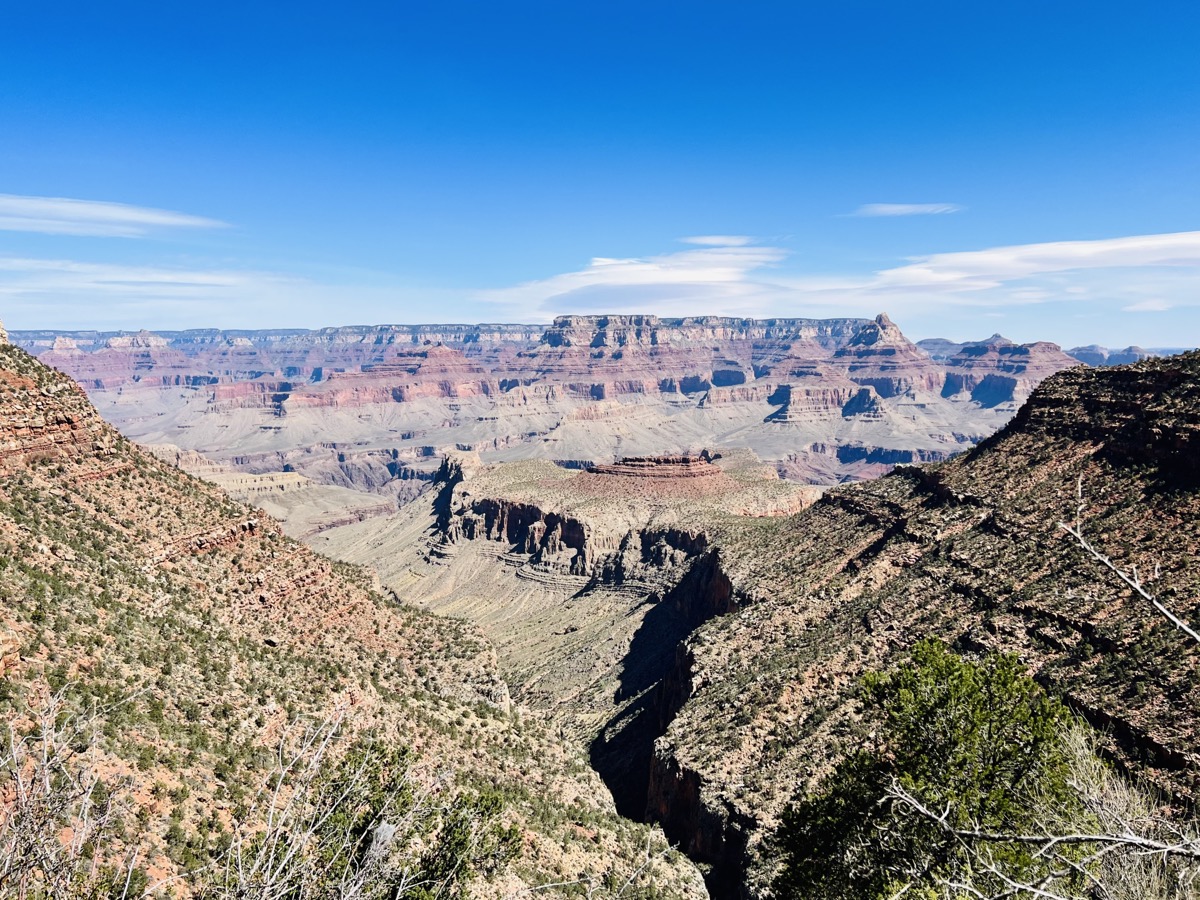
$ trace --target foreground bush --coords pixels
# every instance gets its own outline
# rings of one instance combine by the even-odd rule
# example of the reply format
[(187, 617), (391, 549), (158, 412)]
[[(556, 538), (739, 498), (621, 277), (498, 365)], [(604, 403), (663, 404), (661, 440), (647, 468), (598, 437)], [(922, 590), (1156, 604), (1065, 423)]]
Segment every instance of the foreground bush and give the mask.
[(784, 862), (774, 888), (781, 898), (841, 898), (929, 897), (948, 898), (1189, 897), (1200, 848), (1193, 833), (1172, 820), (1149, 796), (1124, 782), (1097, 758), (1087, 732), (1064, 707), (1024, 675), (1016, 657), (995, 654), (973, 663), (958, 657), (937, 641), (927, 639), (914, 647), (910, 663), (893, 673), (868, 675), (862, 683), (866, 720), (874, 729), (862, 747), (789, 808), (776, 838)]

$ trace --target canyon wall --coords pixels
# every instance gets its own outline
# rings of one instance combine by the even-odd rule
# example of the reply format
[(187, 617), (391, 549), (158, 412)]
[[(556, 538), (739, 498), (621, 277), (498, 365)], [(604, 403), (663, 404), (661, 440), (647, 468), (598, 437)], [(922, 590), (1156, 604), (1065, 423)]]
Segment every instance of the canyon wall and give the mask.
[[(134, 440), (196, 450), (226, 465), (263, 475), (271, 463), (321, 482), (406, 501), (432, 476), (445, 453), (466, 449), (493, 461), (536, 458), (605, 465), (622, 456), (683, 454), (708, 446), (717, 450), (749, 447), (786, 477), (826, 484), (876, 476), (901, 459), (934, 458), (967, 448), (1001, 427), (1042, 377), (1076, 362), (1050, 343), (1015, 346), (998, 338), (936, 359), (908, 340), (884, 314), (872, 319), (744, 319), (707, 316), (672, 319), (624, 316), (561, 316), (550, 325), (361, 326), (313, 330), (144, 332), (17, 332), (13, 338), (44, 361), (73, 375), (108, 419)], [(403, 465), (376, 465), (387, 454)], [(816, 446), (836, 448), (830, 455), (809, 451)]]
[[(288, 538), (271, 518), (163, 459), (212, 467), (184, 450), (149, 454), (104, 424), (76, 383), (9, 345), (0, 345), (0, 714), (20, 732), (50, 695), (59, 699), (58, 720), (75, 751), (81, 738), (89, 766), (112, 798), (118, 853), (132, 855), (151, 881), (162, 878), (186, 893), (197, 893), (196, 870), (224, 864), (214, 858), (235, 819), (244, 819), (252, 835), (278, 773), (274, 767), (296, 747), (327, 734), (335, 753), (361, 735), (405, 751), (406, 781), (444, 807), (484, 784), (500, 802), (502, 821), (519, 835), (519, 861), (482, 874), (470, 885), (473, 896), (501, 898), (536, 892), (569, 876), (612, 898), (629, 890), (692, 898), (707, 896), (699, 872), (686, 859), (668, 852), (660, 831), (623, 820), (580, 747), (574, 747), (511, 699), (490, 644), (478, 628), (396, 603), (368, 571), (335, 562)], [(297, 479), (271, 475), (250, 482), (269, 493)], [(62, 823), (51, 823), (45, 832), (54, 841)]]

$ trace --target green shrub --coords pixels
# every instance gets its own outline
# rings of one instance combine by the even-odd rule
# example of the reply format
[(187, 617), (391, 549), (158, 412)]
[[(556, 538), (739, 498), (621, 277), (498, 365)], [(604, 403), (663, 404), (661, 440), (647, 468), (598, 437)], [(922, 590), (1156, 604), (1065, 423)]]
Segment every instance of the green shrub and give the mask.
[[(866, 675), (861, 688), (869, 722), (876, 729), (863, 747), (848, 757), (810, 793), (801, 795), (787, 811), (775, 840), (785, 862), (774, 887), (781, 898), (875, 898), (915, 890), (914, 897), (954, 879), (968, 861), (953, 830), (978, 830), (999, 834), (1019, 834), (1035, 827), (1040, 813), (1052, 806), (1061, 814), (1080, 805), (1069, 783), (1070, 765), (1061, 737), (1074, 724), (1070, 713), (1025, 675), (1016, 657), (995, 654), (973, 664), (955, 655), (937, 640), (924, 640), (913, 649), (910, 663), (892, 673)], [(997, 866), (1017, 879), (1036, 879), (1039, 862), (1021, 845), (997, 841), (989, 853)], [(943, 825), (895, 798), (901, 791), (944, 820)]]

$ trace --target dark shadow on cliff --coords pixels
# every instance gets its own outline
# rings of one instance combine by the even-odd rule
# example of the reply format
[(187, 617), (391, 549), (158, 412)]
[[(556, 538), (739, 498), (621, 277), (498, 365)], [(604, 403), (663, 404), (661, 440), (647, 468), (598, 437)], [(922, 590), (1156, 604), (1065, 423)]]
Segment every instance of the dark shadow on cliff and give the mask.
[(442, 463), (433, 481), (432, 488), (438, 492), (434, 500), (433, 507), (436, 517), (436, 531), (441, 534), (445, 534), (448, 529), (451, 517), (454, 487), (463, 481), (464, 475), (461, 465), (447, 458)]
[(618, 812), (625, 817), (644, 822), (650, 772), (650, 758), (655, 740), (664, 731), (658, 725), (656, 690), (650, 690), (607, 723), (589, 747), (590, 762), (611, 792)]
[(732, 611), (731, 588), (714, 553), (706, 553), (690, 568), (685, 576), (646, 613), (623, 661), (619, 684), (614, 698), (617, 703), (633, 702), (606, 723), (589, 748), (590, 761), (612, 794), (620, 814), (644, 821), (654, 741), (663, 734), (689, 695), (683, 656), (684, 643), (693, 631), (711, 617)]

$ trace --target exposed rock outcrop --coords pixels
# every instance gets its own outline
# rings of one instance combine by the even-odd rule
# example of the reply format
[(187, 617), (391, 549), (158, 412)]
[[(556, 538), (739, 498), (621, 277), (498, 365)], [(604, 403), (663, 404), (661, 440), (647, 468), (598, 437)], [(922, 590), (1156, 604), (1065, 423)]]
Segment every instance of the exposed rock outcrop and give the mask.
[(757, 897), (765, 888), (761, 836), (773, 826), (794, 789), (811, 782), (853, 744), (854, 685), (863, 671), (893, 665), (913, 642), (931, 633), (968, 652), (995, 649), (1018, 653), (1038, 678), (1106, 732), (1113, 756), (1189, 802), (1200, 786), (1200, 757), (1193, 751), (1200, 715), (1192, 685), (1198, 649), (1073, 546), (1057, 523), (1077, 515), (1076, 493), (1082, 477), (1084, 527), (1121, 568), (1160, 569), (1155, 588), (1184, 618), (1196, 619), (1197, 578), (1189, 561), (1200, 541), (1200, 485), (1185, 460), (1194, 458), (1200, 419), (1200, 354), (1109, 370), (1071, 369), (1043, 382), (1007, 428), (962, 458), (928, 469), (902, 468), (885, 479), (834, 491), (773, 534), (727, 532), (717, 545), (738, 613), (713, 619), (688, 640), (661, 693), (664, 709), (679, 709), (655, 747), (647, 804), (675, 837), (713, 867), (709, 887), (716, 895)]
[(623, 477), (642, 478), (694, 478), (717, 477), (724, 473), (713, 464), (711, 456), (706, 450), (697, 455), (646, 457), (627, 457), (613, 464), (595, 464), (586, 469), (589, 474)]
[[(662, 823), (672, 840), (709, 867), (708, 887), (715, 897), (764, 897), (771, 864), (762, 844), (795, 790), (823, 774), (857, 740), (856, 682), (864, 671), (896, 665), (916, 639), (934, 634), (967, 653), (995, 649), (1018, 653), (1039, 679), (1106, 732), (1111, 756), (1187, 802), (1200, 790), (1200, 759), (1194, 751), (1200, 720), (1193, 684), (1199, 651), (1072, 546), (1056, 523), (1076, 514), (1082, 475), (1087, 529), (1122, 568), (1161, 572), (1154, 585), (1184, 618), (1199, 619), (1200, 579), (1190, 561), (1200, 543), (1200, 485), (1193, 466), (1200, 436), (1200, 354), (1102, 371), (1076, 367), (1045, 380), (1004, 431), (957, 459), (927, 468), (903, 466), (887, 478), (834, 490), (797, 515), (766, 520), (733, 518), (696, 505), (681, 506), (671, 521), (647, 519), (643, 494), (623, 504), (616, 484), (661, 486), (664, 507), (672, 484), (707, 482), (709, 478), (655, 478), (629, 474), (657, 465), (648, 461), (619, 474), (557, 471), (527, 462), (483, 469), (457, 482), (436, 534), (459, 528), (455, 553), (431, 559), (424, 571), (402, 555), (389, 576), (432, 607), (471, 616), (496, 635), (520, 696), (533, 699), (591, 746), (593, 764), (605, 775), (622, 809)], [(794, 464), (831, 456), (878, 467), (936, 458), (939, 452), (811, 443)], [(562, 579), (517, 590), (524, 573), (556, 565)], [(998, 341), (988, 366), (1011, 363)], [(486, 575), (489, 558), (511, 576)], [(372, 552), (388, 560), (394, 551), (375, 543)]]
[(88, 457), (89, 474), (107, 469), (120, 440), (97, 416), (81, 390), (74, 384), (50, 375), (44, 367), (16, 357), (18, 365), (0, 367), (0, 471), (24, 467), (34, 461), (51, 461), (61, 456), (73, 458)]
[(945, 381), (945, 373), (926, 355), (907, 339), (885, 314), (880, 314), (875, 320), (863, 326), (846, 345), (833, 354), (833, 363), (843, 365), (849, 378), (857, 384), (872, 387), (880, 397), (886, 398), (918, 391), (937, 393)]
[(1061, 351), (1057, 344), (1046, 342), (1016, 345), (1002, 338), (992, 341), (967, 345), (947, 361), (948, 371), (942, 394), (947, 397), (968, 393), (971, 400), (985, 407), (994, 407), (1004, 403), (1017, 404), (1023, 402), (1040, 382), (1053, 373), (1076, 364), (1076, 360)]
[(21, 644), (16, 632), (13, 621), (6, 619), (0, 619), (0, 678), (13, 675), (20, 661), (20, 650)]

